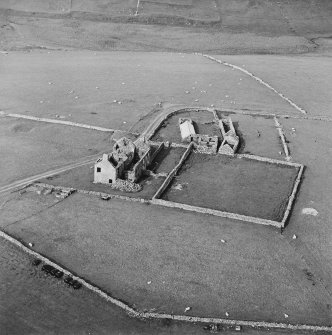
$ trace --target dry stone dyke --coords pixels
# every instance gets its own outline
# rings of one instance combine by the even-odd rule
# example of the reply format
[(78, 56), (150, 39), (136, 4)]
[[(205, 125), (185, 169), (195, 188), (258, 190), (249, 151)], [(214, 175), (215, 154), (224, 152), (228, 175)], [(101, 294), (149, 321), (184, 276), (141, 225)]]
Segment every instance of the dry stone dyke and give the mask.
[(192, 149), (194, 144), (191, 142), (184, 153), (183, 154), (179, 162), (169, 173), (167, 177), (163, 183), (160, 187), (155, 194), (152, 199), (155, 199), (160, 197), (162, 193), (166, 190), (173, 178), (176, 174), (186, 159), (190, 153)]

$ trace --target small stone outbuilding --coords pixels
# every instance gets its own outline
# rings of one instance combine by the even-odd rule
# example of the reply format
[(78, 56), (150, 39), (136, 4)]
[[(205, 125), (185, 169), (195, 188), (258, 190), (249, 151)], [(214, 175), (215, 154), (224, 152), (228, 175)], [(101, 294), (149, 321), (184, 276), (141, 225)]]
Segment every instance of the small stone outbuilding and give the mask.
[(179, 118), (179, 124), (181, 135), (182, 141), (189, 142), (191, 142), (193, 137), (193, 136), (197, 135), (196, 134), (194, 127), (193, 122), (190, 118)]
[(220, 147), (218, 152), (221, 154), (233, 155), (235, 154), (239, 144), (239, 138), (237, 135), (232, 121), (231, 118), (226, 119), (220, 120), (219, 121), (219, 125), (222, 133), (223, 139)]

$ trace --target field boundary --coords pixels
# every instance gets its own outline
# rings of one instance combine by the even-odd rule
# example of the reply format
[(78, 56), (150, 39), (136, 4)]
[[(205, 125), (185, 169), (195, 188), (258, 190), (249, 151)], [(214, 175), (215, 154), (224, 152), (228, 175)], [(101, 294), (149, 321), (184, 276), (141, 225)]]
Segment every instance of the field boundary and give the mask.
[(222, 324), (226, 325), (263, 328), (284, 329), (292, 330), (296, 331), (300, 330), (307, 331), (319, 331), (332, 332), (332, 327), (326, 326), (319, 326), (300, 324), (292, 324), (272, 322), (258, 321), (237, 320), (233, 319), (215, 318), (182, 315), (178, 315), (159, 313), (141, 312), (132, 307), (127, 303), (110, 295), (97, 286), (88, 282), (82, 277), (75, 275), (58, 263), (55, 262), (28, 247), (22, 242), (1, 230), (0, 231), (0, 236), (13, 244), (24, 252), (39, 259), (45, 263), (48, 264), (61, 271), (65, 274), (71, 276), (89, 290), (93, 292), (108, 302), (113, 304), (123, 310), (131, 317), (143, 319), (168, 319), (172, 320), (192, 323), (215, 324)]
[(244, 73), (258, 82), (262, 85), (273, 91), (275, 93), (282, 99), (285, 101), (297, 110), (303, 114), (307, 114), (307, 111), (303, 109), (303, 108), (299, 106), (290, 99), (270, 85), (270, 84), (260, 78), (247, 70), (239, 66), (223, 61), (209, 55), (197, 53), (195, 54), (209, 59), (213, 61), (241, 72)]
[(271, 220), (224, 211), (217, 210), (206, 207), (202, 207), (176, 202), (160, 199), (161, 195), (166, 191), (176, 174), (187, 158), (191, 151), (193, 146), (190, 144), (178, 163), (168, 175), (163, 183), (152, 198), (151, 203), (154, 204), (166, 207), (182, 209), (186, 211), (196, 212), (206, 214), (238, 220), (240, 221), (272, 226), (283, 229), (290, 214), (293, 203), (295, 200), (298, 188), (301, 181), (304, 168), (302, 164), (292, 162), (273, 159), (254, 155), (242, 154), (235, 154), (233, 158), (246, 159), (272, 164), (287, 166), (295, 168), (299, 168), (299, 171), (293, 185), (291, 194), (288, 198), (288, 203), (284, 213), (283, 218), (280, 222), (278, 221)]
[[(128, 133), (127, 131), (108, 128), (79, 123), (70, 121), (58, 120), (54, 119), (37, 117), (28, 115), (11, 113), (6, 113), (2, 111), (0, 111), (0, 115), (3, 116), (21, 119), (25, 119), (35, 121), (48, 123), (65, 125), (68, 126), (83, 128), (88, 129), (95, 130), (103, 132), (121, 132)], [(140, 135), (136, 133), (135, 133), (131, 133), (135, 135)]]
[(286, 119), (291, 119), (310, 120), (315, 121), (332, 122), (332, 118), (325, 116), (317, 116), (299, 115), (279, 114), (272, 113), (268, 113), (257, 111), (241, 109), (237, 109), (225, 108), (226, 109), (221, 109), (220, 112), (223, 112), (233, 114), (240, 114), (252, 116), (264, 117), (268, 117), (272, 118), (276, 116), (276, 117)]
[(186, 159), (189, 155), (190, 154), (194, 144), (192, 141), (188, 146), (186, 150), (181, 157), (180, 161), (178, 163), (169, 173), (167, 177), (163, 183), (154, 195), (153, 194), (152, 200), (159, 198), (159, 197), (167, 188), (183, 164)]
[(300, 168), (303, 166), (302, 164), (293, 162), (280, 160), (264, 157), (259, 156), (250, 154), (235, 154), (234, 157), (241, 158), (239, 159), (244, 158), (259, 161), (268, 163), (272, 164), (283, 165)]
[(278, 131), (279, 135), (280, 138), (282, 143), (284, 152), (286, 157), (286, 160), (289, 161), (291, 160), (291, 157), (289, 153), (289, 149), (286, 142), (285, 136), (283, 130), (283, 129), (276, 116), (274, 116), (274, 119), (275, 125)]
[(236, 213), (226, 212), (209, 208), (201, 207), (180, 203), (170, 201), (157, 198), (155, 198), (150, 202), (157, 205), (165, 206), (163, 207), (177, 208), (182, 209), (188, 211), (201, 213), (206, 214), (233, 219), (245, 222), (255, 223), (257, 224), (274, 226), (278, 228), (282, 228), (281, 222), (274, 221), (255, 217), (238, 214)]
[(145, 199), (137, 197), (131, 197), (120, 195), (109, 193), (96, 191), (92, 191), (64, 186), (59, 186), (40, 182), (36, 182), (26, 186), (38, 186), (54, 190), (65, 190), (67, 189), (72, 191), (72, 193), (76, 193), (85, 194), (91, 195), (107, 199), (116, 199), (129, 201), (134, 202), (146, 203), (150, 203), (150, 200)]
[(297, 191), (301, 182), (303, 173), (304, 171), (304, 166), (302, 165), (299, 170), (297, 177), (295, 181), (291, 195), (289, 198), (288, 203), (286, 209), (284, 213), (284, 216), (282, 220), (282, 227), (285, 227), (286, 224), (290, 214), (296, 197)]

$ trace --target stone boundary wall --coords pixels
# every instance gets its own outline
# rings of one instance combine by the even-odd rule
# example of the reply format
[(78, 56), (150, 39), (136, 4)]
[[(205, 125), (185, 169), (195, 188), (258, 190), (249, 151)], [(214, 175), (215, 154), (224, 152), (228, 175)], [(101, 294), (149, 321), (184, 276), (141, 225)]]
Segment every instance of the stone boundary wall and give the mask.
[(70, 276), (75, 280), (76, 280), (89, 290), (96, 294), (106, 301), (111, 303), (125, 311), (129, 316), (141, 319), (167, 319), (192, 323), (215, 324), (254, 327), (267, 329), (271, 328), (276, 329), (301, 330), (306, 331), (319, 331), (332, 332), (332, 327), (326, 326), (303, 325), (260, 321), (237, 320), (231, 319), (215, 318), (181, 315), (177, 315), (161, 313), (139, 312), (128, 304), (110, 295), (95, 285), (89, 283), (85, 279), (74, 274), (59, 264), (51, 260), (39, 253), (33, 250), (15, 238), (1, 230), (0, 231), (0, 236), (14, 245), (24, 252), (52, 266), (65, 274)]
[(152, 200), (155, 199), (159, 198), (169, 185), (171, 181), (178, 171), (184, 162), (186, 160), (192, 149), (194, 144), (191, 142), (184, 153), (183, 154), (179, 162), (169, 173), (167, 177), (163, 183), (157, 191), (152, 198)]
[(287, 147), (285, 136), (281, 125), (278, 120), (276, 116), (274, 116), (274, 119), (275, 125), (278, 130), (279, 136), (282, 142), (283, 148), (286, 158), (287, 161), (290, 161), (291, 159), (289, 152), (288, 145)]
[(171, 146), (173, 148), (187, 148), (187, 145), (176, 143), (171, 143), (170, 147)]
[(304, 166), (302, 165), (299, 170), (297, 177), (295, 181), (291, 195), (289, 198), (288, 202), (282, 221), (282, 227), (285, 227), (285, 225), (287, 221), (289, 216), (294, 202), (296, 197), (297, 191), (302, 179), (302, 177), (304, 170)]
[(209, 59), (213, 61), (241, 72), (244, 73), (272, 91), (277, 94), (280, 98), (284, 100), (293, 107), (297, 110), (304, 114), (308, 113), (302, 108), (295, 103), (290, 99), (283, 94), (278, 91), (268, 83), (263, 80), (257, 76), (245, 69), (241, 67), (218, 59), (209, 55), (197, 53), (195, 54)]
[(299, 163), (296, 163), (288, 161), (283, 161), (275, 159), (264, 157), (254, 155), (244, 154), (237, 154), (233, 156), (241, 159), (242, 158), (243, 158), (269, 163), (271, 164), (284, 165), (301, 168), (303, 165)]
[(281, 228), (281, 222), (264, 219), (238, 214), (229, 212), (225, 212), (208, 208), (201, 207), (195, 206), (179, 203), (168, 201), (156, 198), (153, 198), (151, 202), (153, 204), (164, 206), (164, 207), (177, 208), (188, 211), (195, 212), (217, 216), (232, 219), (264, 225), (268, 225), (278, 227), (276, 228)]
[(117, 199), (129, 201), (134, 202), (146, 203), (150, 203), (150, 200), (142, 199), (144, 198), (131, 197), (113, 194), (106, 193), (104, 192), (92, 191), (80, 189), (70, 188), (62, 186), (55, 186), (50, 184), (35, 182), (37, 183), (29, 184), (39, 186), (50, 189), (59, 190), (71, 190), (73, 194), (74, 192), (78, 193), (91, 195), (110, 199)]
[[(149, 140), (154, 136), (156, 132), (161, 126), (163, 122), (175, 114), (187, 111), (195, 112), (202, 111), (210, 111), (211, 113), (211, 108), (201, 107), (180, 107), (179, 109), (173, 110), (159, 118), (158, 116), (152, 123), (152, 127), (152, 129), (147, 129), (143, 132), (141, 136), (144, 136)], [(153, 124), (153, 123), (157, 123), (155, 124)]]
[(158, 146), (158, 147), (153, 153), (151, 156), (151, 164), (153, 161), (160, 152), (160, 151), (164, 149), (165, 145), (164, 146), (164, 142), (159, 142), (161, 143), (152, 143), (157, 146)]
[[(126, 132), (128, 131), (124, 131), (115, 129), (107, 128), (96, 126), (79, 123), (74, 122), (70, 121), (58, 120), (46, 118), (37, 117), (28, 115), (9, 113), (5, 113), (2, 111), (0, 111), (0, 115), (1, 115), (14, 118), (25, 119), (35, 121), (50, 123), (57, 124), (72, 126), (76, 127), (83, 128), (100, 131), (105, 132), (113, 132), (117, 131)], [(134, 133), (131, 134), (139, 135), (140, 134)]]
[[(318, 116), (298, 115), (280, 114), (270, 113), (258, 112), (242, 110), (238, 109), (226, 108), (218, 111), (228, 113), (235, 114), (239, 114), (252, 116), (265, 117), (273, 118), (275, 116), (279, 118), (288, 119), (299, 119), (308, 120), (319, 121), (332, 122), (332, 118), (325, 116)], [(205, 108), (206, 111), (210, 108)], [(204, 109), (203, 106), (202, 109)]]

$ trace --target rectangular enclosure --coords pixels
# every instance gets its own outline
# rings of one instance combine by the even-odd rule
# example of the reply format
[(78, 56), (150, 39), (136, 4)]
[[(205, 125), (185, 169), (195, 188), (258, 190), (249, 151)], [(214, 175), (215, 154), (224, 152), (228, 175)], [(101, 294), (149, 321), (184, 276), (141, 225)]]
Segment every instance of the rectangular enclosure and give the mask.
[(221, 155), (208, 155), (192, 153), (185, 162), (179, 171), (178, 175), (172, 181), (170, 185), (161, 196), (161, 199), (173, 202), (206, 208), (274, 221), (281, 222), (294, 186), (299, 168), (292, 166), (276, 164), (243, 158), (232, 157)]

